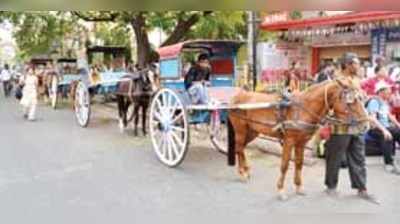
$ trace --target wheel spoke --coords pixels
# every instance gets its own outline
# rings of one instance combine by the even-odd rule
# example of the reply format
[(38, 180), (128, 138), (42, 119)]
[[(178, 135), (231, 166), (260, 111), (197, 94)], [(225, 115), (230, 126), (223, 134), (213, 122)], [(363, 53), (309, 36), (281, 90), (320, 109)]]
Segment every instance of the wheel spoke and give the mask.
[(165, 110), (161, 103), (160, 99), (156, 99), (156, 103), (158, 108), (158, 111), (160, 111), (161, 115), (165, 116)]
[(176, 114), (171, 122), (171, 124), (175, 124), (181, 117), (183, 117), (184, 114), (182, 110), (177, 116)]
[(185, 132), (185, 129), (180, 127), (174, 126), (172, 126), (173, 131)]
[(169, 106), (168, 110), (170, 115), (172, 116), (176, 113), (175, 112), (177, 109), (179, 105), (177, 102), (174, 102), (173, 105)]
[(171, 146), (171, 144), (168, 137), (166, 135), (165, 143), (166, 141), (167, 150), (166, 159), (170, 161), (173, 161), (172, 151)]
[(171, 135), (179, 145), (180, 147), (184, 147), (184, 144), (180, 138), (179, 136), (178, 138), (178, 136), (175, 132), (171, 132)]
[(166, 154), (166, 145), (165, 138), (165, 134), (162, 134), (161, 138), (161, 142), (160, 147), (161, 151), (160, 151), (162, 156), (164, 156), (165, 158)]
[(174, 152), (176, 157), (177, 157), (181, 154), (180, 153), (174, 140), (174, 139), (170, 133), (168, 136), (168, 137), (172, 147), (173, 151)]
[(155, 111), (154, 112), (154, 119), (155, 117), (157, 121), (161, 122), (162, 120), (162, 115), (159, 113)]

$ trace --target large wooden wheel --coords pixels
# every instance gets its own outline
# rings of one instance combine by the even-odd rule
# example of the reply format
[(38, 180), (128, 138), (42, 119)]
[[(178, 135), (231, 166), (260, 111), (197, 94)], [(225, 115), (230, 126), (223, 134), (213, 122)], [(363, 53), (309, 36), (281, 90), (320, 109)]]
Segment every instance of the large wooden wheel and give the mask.
[(57, 105), (58, 95), (58, 79), (56, 75), (52, 75), (51, 80), (49, 91), (49, 95), (52, 108), (55, 109), (56, 109)]
[(75, 100), (74, 105), (75, 103), (75, 113), (76, 119), (78, 123), (81, 127), (87, 127), (89, 123), (90, 117), (91, 108), (90, 107), (90, 97), (88, 89), (84, 83), (80, 82), (79, 81), (75, 94)]
[(154, 97), (151, 103), (150, 114), (150, 132), (153, 148), (159, 160), (164, 164), (170, 167), (177, 167), (184, 159), (188, 150), (190, 134), (189, 131), (189, 126), (187, 112), (181, 99), (173, 90), (167, 89), (160, 89)]
[(211, 142), (214, 147), (215, 150), (223, 154), (227, 154), (228, 150), (228, 130), (226, 124), (222, 123), (220, 118), (221, 118), (220, 114), (218, 110), (216, 110), (210, 112), (210, 125), (209, 123), (210, 138)]

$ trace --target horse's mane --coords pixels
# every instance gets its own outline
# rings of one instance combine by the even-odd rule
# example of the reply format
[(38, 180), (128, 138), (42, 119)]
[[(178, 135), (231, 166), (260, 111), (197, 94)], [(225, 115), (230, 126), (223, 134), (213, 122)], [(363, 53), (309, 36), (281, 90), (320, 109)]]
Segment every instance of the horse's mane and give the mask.
[(311, 86), (302, 92), (297, 96), (302, 97), (306, 97), (310, 95), (311, 93), (315, 93), (316, 90), (324, 87), (328, 85), (333, 83), (334, 82), (330, 80), (326, 80), (320, 83), (315, 84)]

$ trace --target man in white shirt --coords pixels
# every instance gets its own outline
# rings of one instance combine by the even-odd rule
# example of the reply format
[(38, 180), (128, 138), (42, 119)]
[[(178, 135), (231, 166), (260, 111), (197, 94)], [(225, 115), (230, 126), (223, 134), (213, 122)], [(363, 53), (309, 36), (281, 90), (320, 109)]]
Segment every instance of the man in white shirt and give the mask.
[(1, 78), (3, 82), (3, 86), (5, 97), (9, 97), (12, 86), (11, 88), (11, 73), (10, 73), (8, 64), (5, 64), (4, 68), (1, 73)]

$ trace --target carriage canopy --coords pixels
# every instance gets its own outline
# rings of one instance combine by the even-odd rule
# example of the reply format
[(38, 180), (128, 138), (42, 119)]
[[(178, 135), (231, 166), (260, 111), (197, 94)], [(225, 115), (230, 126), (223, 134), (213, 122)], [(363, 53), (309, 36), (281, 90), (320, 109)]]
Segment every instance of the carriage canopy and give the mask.
[(31, 64), (36, 65), (46, 65), (47, 63), (51, 63), (53, 60), (49, 58), (41, 58), (37, 57), (39, 58), (32, 58), (30, 61)]
[(211, 56), (219, 52), (230, 53), (236, 53), (239, 47), (244, 43), (240, 41), (226, 40), (191, 40), (187, 41), (168, 46), (162, 47), (157, 50), (161, 60), (169, 59), (178, 57), (180, 53), (184, 51), (197, 50), (206, 50)]

